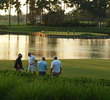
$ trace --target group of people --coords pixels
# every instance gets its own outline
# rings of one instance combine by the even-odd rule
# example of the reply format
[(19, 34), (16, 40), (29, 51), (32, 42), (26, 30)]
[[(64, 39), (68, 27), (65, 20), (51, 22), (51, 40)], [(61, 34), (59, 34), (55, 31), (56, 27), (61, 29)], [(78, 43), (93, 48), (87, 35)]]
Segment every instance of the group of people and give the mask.
[[(46, 62), (46, 58), (44, 57), (42, 57), (42, 60), (38, 62), (35, 56), (33, 55), (29, 52), (28, 55), (29, 57), (27, 66), (28, 68), (29, 73), (31, 74), (33, 72), (35, 75), (36, 73), (36, 67), (37, 65), (39, 75), (43, 76), (46, 75), (46, 71), (48, 68), (48, 66)], [(59, 76), (60, 75), (62, 70), (62, 66), (61, 61), (57, 59), (57, 56), (54, 56), (54, 61), (52, 61), (50, 70), (50, 74), (54, 76)], [(21, 60), (23, 56), (21, 53), (17, 55), (19, 56), (18, 57), (15, 62), (14, 68), (15, 70), (21, 72), (19, 71), (24, 70), (22, 63), (22, 60)]]

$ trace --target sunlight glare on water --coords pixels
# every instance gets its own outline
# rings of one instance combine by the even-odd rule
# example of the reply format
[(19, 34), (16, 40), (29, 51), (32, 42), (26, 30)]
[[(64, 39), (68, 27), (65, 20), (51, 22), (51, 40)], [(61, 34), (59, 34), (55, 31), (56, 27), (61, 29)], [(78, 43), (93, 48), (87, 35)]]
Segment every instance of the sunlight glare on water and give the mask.
[(30, 52), (34, 55), (35, 55), (37, 59), (39, 59), (43, 56), (44, 56), (49, 59), (53, 58), (54, 55), (58, 56), (58, 58), (63, 59), (110, 59), (110, 39), (71, 39), (53, 38), (49, 38), (33, 36), (23, 35), (0, 35), (0, 59), (7, 60), (15, 60), (17, 57), (18, 53), (22, 53), (23, 55), (23, 59), (28, 59), (27, 53)]

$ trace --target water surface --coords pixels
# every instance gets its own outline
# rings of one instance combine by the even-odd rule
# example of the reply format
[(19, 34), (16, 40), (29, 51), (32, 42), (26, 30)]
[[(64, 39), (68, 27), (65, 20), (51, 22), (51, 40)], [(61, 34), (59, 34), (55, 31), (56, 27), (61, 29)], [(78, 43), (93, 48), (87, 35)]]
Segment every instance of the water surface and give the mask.
[(23, 59), (28, 59), (27, 53), (30, 51), (33, 54), (39, 59), (43, 56), (44, 56), (49, 59), (53, 58), (54, 55), (58, 56), (58, 58), (63, 59), (110, 59), (110, 39), (71, 39), (49, 38), (33, 36), (21, 35), (0, 35), (0, 59), (7, 60), (13, 60), (17, 58), (18, 53), (22, 53), (23, 55)]

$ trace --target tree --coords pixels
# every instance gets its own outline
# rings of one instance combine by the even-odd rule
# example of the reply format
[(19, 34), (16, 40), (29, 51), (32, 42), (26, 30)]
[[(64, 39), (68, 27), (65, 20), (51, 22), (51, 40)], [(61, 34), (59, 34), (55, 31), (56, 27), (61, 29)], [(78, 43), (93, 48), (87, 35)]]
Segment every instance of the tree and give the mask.
[(74, 11), (75, 10), (78, 10), (82, 13), (89, 13), (87, 14), (92, 16), (92, 18), (90, 19), (96, 18), (94, 19), (100, 22), (103, 21), (103, 20), (106, 16), (106, 11), (109, 5), (109, 3), (108, 5), (109, 0), (64, 0), (65, 4), (66, 2), (68, 6), (71, 7), (75, 7)]
[(106, 16), (107, 4), (107, 0), (95, 0), (91, 1), (87, 0), (88, 1), (83, 2), (79, 8), (79, 9), (83, 9), (82, 10), (87, 12), (97, 20), (98, 22), (102, 22), (103, 20)]
[(5, 0), (0, 0), (0, 9), (3, 10), (4, 8), (4, 6)]
[[(44, 15), (43, 16), (43, 22), (45, 25), (52, 26), (61, 26), (63, 24), (64, 20), (64, 11), (60, 10), (56, 11), (57, 12), (53, 11), (52, 11)], [(50, 19), (49, 20), (49, 18), (50, 18)]]
[(18, 26), (20, 21), (19, 18), (19, 17), (21, 13), (21, 9), (19, 8), (21, 8), (21, 4), (20, 4), (19, 0), (17, 0), (13, 3), (15, 3), (15, 8), (17, 9), (15, 9), (17, 13), (17, 16)]
[(29, 2), (31, 0), (26, 0), (26, 3), (23, 5), (26, 5), (26, 26), (28, 23), (28, 15), (30, 14), (28, 14)]
[[(30, 23), (31, 25), (35, 25), (36, 23), (36, 7), (35, 3), (36, 5), (36, 0), (26, 0), (26, 24), (29, 24), (27, 23), (28, 21), (28, 16), (29, 14)], [(28, 15), (28, 4), (29, 6), (29, 11), (30, 11)]]
[(55, 12), (59, 10), (62, 10), (61, 5), (61, 0), (50, 0), (49, 3), (49, 12), (54, 11)]
[(11, 9), (14, 4), (14, 0), (4, 0), (4, 8), (6, 12), (8, 9), (9, 15), (9, 27), (11, 24)]
[(36, 13), (38, 16), (39, 14), (41, 18), (40, 19), (40, 20), (42, 24), (42, 20), (43, 12), (46, 10), (44, 9), (48, 9), (49, 8), (48, 3), (49, 5), (49, 1), (45, 0), (37, 0), (36, 5)]
[[(61, 7), (61, 0), (49, 0), (49, 8), (47, 9), (48, 10), (48, 18), (47, 19), (48, 19), (48, 23), (52, 23), (52, 19), (54, 21), (56, 20), (57, 22), (56, 22), (59, 25), (60, 25), (62, 20), (65, 19), (62, 16), (64, 16), (64, 11), (62, 10), (62, 7)], [(61, 13), (61, 14), (60, 14)], [(60, 15), (60, 16), (59, 15)], [(55, 16), (55, 17), (54, 17)], [(53, 22), (54, 23), (54, 22)], [(63, 22), (62, 23), (63, 23)]]
[[(36, 5), (36, 12), (38, 15), (43, 15), (43, 21), (46, 25), (52, 25), (58, 23), (59, 26), (59, 22), (60, 24), (63, 18), (61, 17), (64, 15), (64, 11), (62, 11), (61, 2), (61, 0), (37, 0)], [(44, 16), (43, 13), (44, 12), (45, 12), (45, 10), (48, 12), (45, 13), (44, 14)], [(55, 23), (55, 20), (58, 21), (56, 22)], [(53, 22), (54, 20), (53, 24), (52, 23), (52, 20)], [(58, 20), (59, 19), (61, 20)]]
[(30, 7), (29, 6), (30, 10), (30, 23), (31, 25), (35, 25), (36, 23), (36, 10), (35, 6), (36, 0), (30, 0), (30, 5), (29, 3)]
[(103, 20), (106, 16), (107, 4), (107, 0), (99, 0), (95, 1), (96, 0), (92, 1), (92, 7), (91, 8), (93, 9), (90, 10), (92, 14), (93, 13), (95, 17), (96, 15), (97, 20), (99, 21), (103, 21)]

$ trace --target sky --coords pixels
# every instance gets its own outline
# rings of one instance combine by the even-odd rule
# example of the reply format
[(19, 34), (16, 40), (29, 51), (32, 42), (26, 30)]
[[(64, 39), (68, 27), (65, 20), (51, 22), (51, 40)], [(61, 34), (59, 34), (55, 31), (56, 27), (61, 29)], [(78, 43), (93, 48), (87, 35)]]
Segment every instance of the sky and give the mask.
[[(26, 6), (23, 6), (24, 3), (25, 5), (26, 0), (19, 0), (21, 3), (22, 4), (21, 9), (23, 14), (26, 14)], [(4, 11), (5, 10), (0, 10), (0, 15), (5, 15), (9, 13)], [(11, 14), (12, 15), (16, 15), (15, 9), (13, 8), (12, 7)], [(70, 8), (66, 8), (66, 13), (70, 11), (72, 10)], [(64, 4), (61, 5), (64, 6)], [(63, 6), (63, 8), (64, 8), (64, 7)]]

